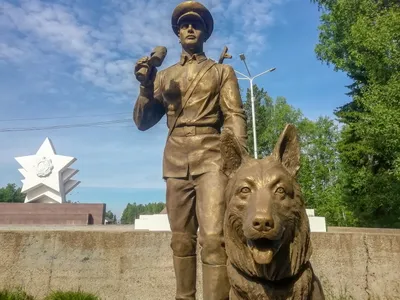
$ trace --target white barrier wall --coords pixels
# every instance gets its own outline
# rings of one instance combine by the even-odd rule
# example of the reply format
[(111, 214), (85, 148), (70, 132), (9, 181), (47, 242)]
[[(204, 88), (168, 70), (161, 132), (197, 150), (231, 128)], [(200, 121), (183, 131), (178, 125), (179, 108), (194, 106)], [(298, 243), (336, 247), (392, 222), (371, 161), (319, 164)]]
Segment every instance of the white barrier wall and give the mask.
[(135, 229), (138, 230), (162, 231), (171, 231), (169, 222), (168, 217), (166, 214), (155, 214), (153, 215), (141, 215), (138, 217), (140, 218), (135, 220)]
[[(153, 215), (140, 215), (139, 218), (135, 220), (135, 230), (163, 231), (171, 231), (169, 222), (167, 214), (155, 214)], [(310, 224), (310, 228), (311, 232), (326, 232), (326, 226), (325, 217), (316, 217), (314, 209), (306, 209)]]

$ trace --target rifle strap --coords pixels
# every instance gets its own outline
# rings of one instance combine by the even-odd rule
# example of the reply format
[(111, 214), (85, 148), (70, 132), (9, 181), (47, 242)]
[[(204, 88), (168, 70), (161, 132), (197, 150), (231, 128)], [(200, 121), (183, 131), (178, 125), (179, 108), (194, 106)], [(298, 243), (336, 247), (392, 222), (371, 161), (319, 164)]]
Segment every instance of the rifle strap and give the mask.
[(176, 125), (177, 121), (185, 106), (193, 92), (198, 83), (205, 74), (212, 66), (216, 64), (217, 63), (210, 59), (208, 59), (203, 65), (199, 72), (197, 74), (195, 78), (190, 83), (182, 100), (181, 106), (176, 115), (174, 122), (170, 128), (168, 136), (168, 138), (171, 134)]

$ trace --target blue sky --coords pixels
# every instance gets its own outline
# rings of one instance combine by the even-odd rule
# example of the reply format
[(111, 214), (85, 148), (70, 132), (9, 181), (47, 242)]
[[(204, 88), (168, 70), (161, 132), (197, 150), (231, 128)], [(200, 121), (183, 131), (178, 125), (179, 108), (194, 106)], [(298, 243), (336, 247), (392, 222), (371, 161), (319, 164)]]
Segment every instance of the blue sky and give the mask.
[[(51, 139), (58, 154), (77, 157), (77, 161), (72, 167), (81, 170), (73, 177), (82, 183), (66, 198), (82, 202), (103, 202), (119, 216), (128, 202), (144, 203), (165, 200), (165, 184), (162, 178), (162, 154), (167, 132), (164, 118), (156, 126), (145, 132), (139, 132), (131, 120), (133, 106), (137, 96), (138, 84), (131, 74), (135, 61), (158, 45), (167, 46), (168, 54), (161, 69), (179, 60), (180, 46), (170, 26), (170, 15), (180, 0), (93, 0), (89, 1), (63, 0), (1, 0), (0, 13), (0, 187), (12, 182), (21, 185), (22, 176), (18, 171), (19, 166), (13, 157), (34, 154), (47, 136)], [(302, 110), (306, 117), (314, 119), (321, 115), (333, 116), (333, 110), (350, 100), (345, 94), (349, 79), (316, 59), (314, 48), (318, 40), (319, 13), (316, 5), (304, 0), (208, 0), (203, 2), (213, 14), (215, 25), (213, 35), (205, 46), (205, 53), (216, 61), (225, 44), (234, 59), (224, 61), (243, 73), (247, 72), (239, 58), (239, 53), (245, 53), (250, 71), (254, 75), (275, 66), (276, 71), (256, 79), (255, 83), (269, 92), (272, 97), (285, 96), (291, 105)], [(10, 128), (26, 128), (99, 122), (123, 119), (122, 123), (62, 129), (4, 132)], [(240, 86), (245, 90), (249, 85), (248, 81), (240, 81)]]

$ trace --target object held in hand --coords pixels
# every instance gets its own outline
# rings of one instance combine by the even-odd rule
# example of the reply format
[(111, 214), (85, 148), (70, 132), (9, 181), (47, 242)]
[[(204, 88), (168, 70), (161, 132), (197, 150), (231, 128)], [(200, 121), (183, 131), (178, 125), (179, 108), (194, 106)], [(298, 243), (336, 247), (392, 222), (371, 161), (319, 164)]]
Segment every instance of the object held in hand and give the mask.
[(227, 53), (228, 49), (228, 47), (226, 46), (224, 46), (223, 50), (220, 56), (218, 63), (222, 64), (225, 58), (226, 59), (231, 59), (232, 57), (233, 56)]
[(135, 74), (137, 79), (141, 82), (146, 82), (151, 77), (150, 74), (154, 67), (160, 67), (163, 62), (166, 56), (167, 52), (167, 51), (166, 47), (160, 46), (156, 46), (151, 53), (149, 58), (146, 63), (141, 64), (140, 63), (141, 67)]

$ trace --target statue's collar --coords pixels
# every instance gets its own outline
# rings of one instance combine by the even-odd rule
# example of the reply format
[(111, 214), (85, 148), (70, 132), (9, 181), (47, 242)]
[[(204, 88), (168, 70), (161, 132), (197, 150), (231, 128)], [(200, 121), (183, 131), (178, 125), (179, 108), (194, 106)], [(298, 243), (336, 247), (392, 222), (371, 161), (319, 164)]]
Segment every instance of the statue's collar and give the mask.
[(198, 63), (202, 62), (207, 59), (207, 58), (204, 52), (198, 53), (191, 55), (185, 52), (184, 52), (181, 54), (180, 63), (182, 66), (187, 62), (191, 60), (193, 60), (197, 62)]

